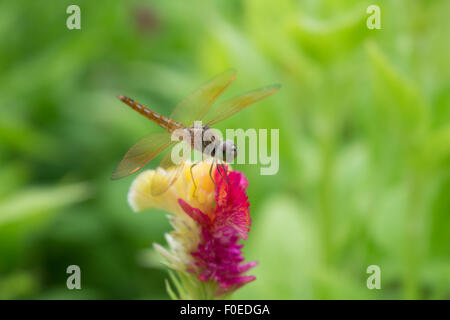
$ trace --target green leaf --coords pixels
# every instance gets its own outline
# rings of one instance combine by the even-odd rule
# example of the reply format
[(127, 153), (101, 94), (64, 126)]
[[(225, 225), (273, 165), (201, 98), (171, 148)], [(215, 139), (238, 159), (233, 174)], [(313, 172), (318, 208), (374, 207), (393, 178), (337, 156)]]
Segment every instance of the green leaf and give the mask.
[(172, 289), (168, 280), (166, 278), (165, 281), (166, 289), (169, 295), (172, 300), (178, 300), (177, 296), (176, 295)]
[(32, 187), (17, 193), (3, 200), (0, 204), (0, 226), (10, 223), (24, 220), (30, 217), (58, 209), (59, 208), (87, 199), (90, 194), (90, 191), (88, 185), (83, 183), (64, 186), (48, 187)]
[(369, 42), (366, 48), (371, 63), (376, 102), (376, 105), (381, 113), (379, 120), (381, 124), (387, 123), (393, 132), (401, 137), (405, 142), (407, 141), (420, 139), (425, 130), (428, 126), (429, 118), (428, 110), (419, 89), (409, 80), (397, 70), (393, 64), (375, 42)]
[(314, 226), (305, 211), (300, 208), (294, 199), (284, 196), (275, 196), (260, 206), (257, 219), (253, 219), (248, 243), (244, 243), (245, 257), (247, 261), (257, 260), (259, 264), (247, 273), (256, 275), (256, 280), (240, 289), (232, 296), (236, 299), (310, 299), (314, 296), (310, 273), (318, 262), (318, 253), (317, 243), (318, 239)]
[(356, 46), (361, 44), (363, 40), (369, 35), (369, 31), (366, 25), (366, 12), (364, 6), (358, 5), (355, 9), (350, 12), (331, 20), (325, 21), (311, 18), (307, 16), (303, 16), (297, 20), (292, 20), (290, 28), (291, 33), (303, 50), (309, 54), (311, 58), (316, 59), (322, 62), (330, 62), (340, 58)]

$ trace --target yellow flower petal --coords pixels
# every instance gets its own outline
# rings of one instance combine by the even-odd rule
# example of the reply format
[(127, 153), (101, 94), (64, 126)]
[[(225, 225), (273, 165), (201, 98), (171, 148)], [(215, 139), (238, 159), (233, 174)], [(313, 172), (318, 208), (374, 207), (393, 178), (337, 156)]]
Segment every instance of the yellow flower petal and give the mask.
[(162, 209), (177, 215), (184, 214), (178, 203), (178, 199), (183, 199), (193, 207), (195, 207), (206, 213), (213, 209), (214, 201), (214, 184), (211, 179), (209, 173), (211, 165), (211, 161), (205, 161), (197, 163), (193, 168), (192, 172), (197, 188), (195, 188), (192, 178), (190, 170), (192, 163), (186, 163), (180, 175), (173, 185), (165, 192), (157, 196), (152, 196), (150, 190), (152, 180), (155, 175), (163, 175), (167, 174), (174, 169), (162, 170), (147, 170), (141, 173), (132, 183), (128, 196), (128, 200), (130, 205), (134, 211), (139, 211), (154, 208)]
[[(186, 163), (180, 175), (173, 185), (165, 192), (154, 197), (151, 193), (151, 187), (152, 179), (157, 175), (162, 175), (154, 181), (164, 181), (165, 175), (169, 176), (172, 168), (165, 170), (147, 170), (138, 175), (131, 185), (128, 195), (128, 200), (130, 205), (134, 211), (140, 211), (155, 208), (164, 210), (172, 214), (169, 218), (174, 230), (166, 235), (170, 250), (167, 250), (157, 245), (155, 247), (157, 251), (161, 254), (174, 269), (181, 270), (193, 265), (191, 253), (196, 250), (201, 237), (201, 226), (185, 213), (181, 208), (178, 202), (180, 198), (187, 202), (191, 206), (197, 208), (207, 214), (214, 212), (215, 190), (215, 186), (210, 176), (211, 161), (198, 162), (191, 170), (192, 163)], [(193, 174), (196, 187), (191, 179)]]

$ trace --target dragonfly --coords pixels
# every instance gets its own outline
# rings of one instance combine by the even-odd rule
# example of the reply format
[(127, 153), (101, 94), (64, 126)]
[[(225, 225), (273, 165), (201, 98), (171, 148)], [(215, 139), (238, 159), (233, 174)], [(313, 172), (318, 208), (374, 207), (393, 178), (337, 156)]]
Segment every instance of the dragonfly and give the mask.
[[(112, 174), (111, 179), (119, 179), (135, 173), (162, 152), (168, 150), (161, 160), (157, 170), (164, 169), (166, 174), (153, 176), (150, 187), (151, 195), (156, 196), (162, 194), (175, 182), (182, 172), (186, 162), (174, 164), (170, 151), (179, 141), (172, 139), (172, 133), (177, 130), (183, 130), (188, 133), (189, 141), (184, 141), (196, 150), (205, 153), (206, 149), (210, 150), (207, 155), (213, 158), (209, 174), (214, 183), (211, 173), (214, 163), (220, 164), (222, 169), (227, 174), (222, 160), (228, 157), (235, 158), (237, 154), (237, 149), (234, 143), (230, 140), (223, 141), (217, 138), (201, 141), (200, 146), (193, 144), (195, 134), (199, 134), (204, 138), (204, 133), (214, 125), (230, 117), (250, 105), (273, 94), (279, 90), (280, 85), (276, 84), (257, 89), (243, 94), (220, 103), (215, 103), (218, 98), (233, 81), (236, 77), (235, 70), (230, 69), (214, 77), (177, 104), (169, 117), (164, 116), (152, 110), (124, 95), (119, 95), (118, 98), (127, 105), (164, 129), (165, 131), (152, 133), (142, 138), (128, 150)], [(193, 167), (199, 163), (192, 163), (190, 170), (195, 190), (196, 186), (192, 171)], [(199, 123), (196, 121), (201, 121), (203, 127), (195, 128), (194, 123)], [(222, 176), (221, 170), (216, 167), (218, 171)]]

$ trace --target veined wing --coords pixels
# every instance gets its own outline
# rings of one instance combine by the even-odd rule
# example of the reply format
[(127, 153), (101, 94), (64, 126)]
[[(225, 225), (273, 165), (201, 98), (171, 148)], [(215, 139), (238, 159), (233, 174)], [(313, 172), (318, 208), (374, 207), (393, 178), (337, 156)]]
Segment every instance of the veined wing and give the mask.
[(271, 95), (279, 90), (280, 86), (277, 84), (266, 87), (254, 90), (231, 99), (221, 103), (214, 107), (206, 116), (203, 120), (203, 124), (206, 125), (211, 126), (215, 124), (228, 118), (251, 104), (252, 104)]
[(113, 173), (110, 179), (118, 179), (127, 176), (136, 172), (170, 145), (176, 143), (176, 141), (171, 141), (171, 134), (167, 132), (155, 132), (143, 138), (130, 148), (121, 161)]
[(230, 69), (218, 75), (207, 82), (194, 92), (188, 96), (177, 105), (170, 116), (170, 118), (188, 127), (192, 125), (197, 120), (201, 120), (207, 112), (210, 107), (235, 78), (237, 73), (234, 70)]
[[(182, 159), (180, 163), (174, 164), (172, 160), (172, 153), (170, 149), (165, 155), (152, 178), (150, 191), (153, 196), (157, 196), (167, 191), (172, 184), (176, 181), (182, 172), (184, 167), (184, 159)], [(177, 142), (180, 143), (185, 143), (183, 142)]]

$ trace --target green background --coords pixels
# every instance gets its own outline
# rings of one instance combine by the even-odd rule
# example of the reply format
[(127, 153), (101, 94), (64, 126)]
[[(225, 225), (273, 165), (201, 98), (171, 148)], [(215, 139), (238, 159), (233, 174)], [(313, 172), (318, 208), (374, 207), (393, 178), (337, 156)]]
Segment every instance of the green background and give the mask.
[[(209, 78), (231, 67), (238, 70), (238, 78), (223, 96), (227, 97), (272, 83), (281, 83), (281, 91), (220, 124), (219, 128), (280, 129), (280, 169), (276, 176), (260, 176), (260, 165), (236, 165), (248, 178), (253, 225), (244, 247), (246, 258), (261, 263), (252, 272), (258, 279), (235, 293), (234, 298), (255, 299), (450, 299), (450, 40), (450, 1), (408, 0), (360, 1), (307, 0), (115, 1), (45, 1), (0, 1), (0, 298), (63, 299), (167, 299), (163, 281), (168, 275), (150, 246), (154, 242), (165, 244), (164, 233), (171, 230), (163, 211), (132, 212), (125, 199), (133, 177), (115, 181), (108, 180), (111, 172), (128, 148), (144, 135), (160, 129), (122, 104), (115, 95), (126, 94), (167, 116), (178, 101)], [(81, 266), (82, 290), (66, 289), (66, 267), (72, 264)], [(66, 7), (75, 3), (81, 7), (81, 30), (66, 29)], [(372, 3), (381, 6), (381, 30), (368, 30), (366, 7)], [(366, 286), (368, 265), (381, 267), (381, 290), (369, 290)]]

